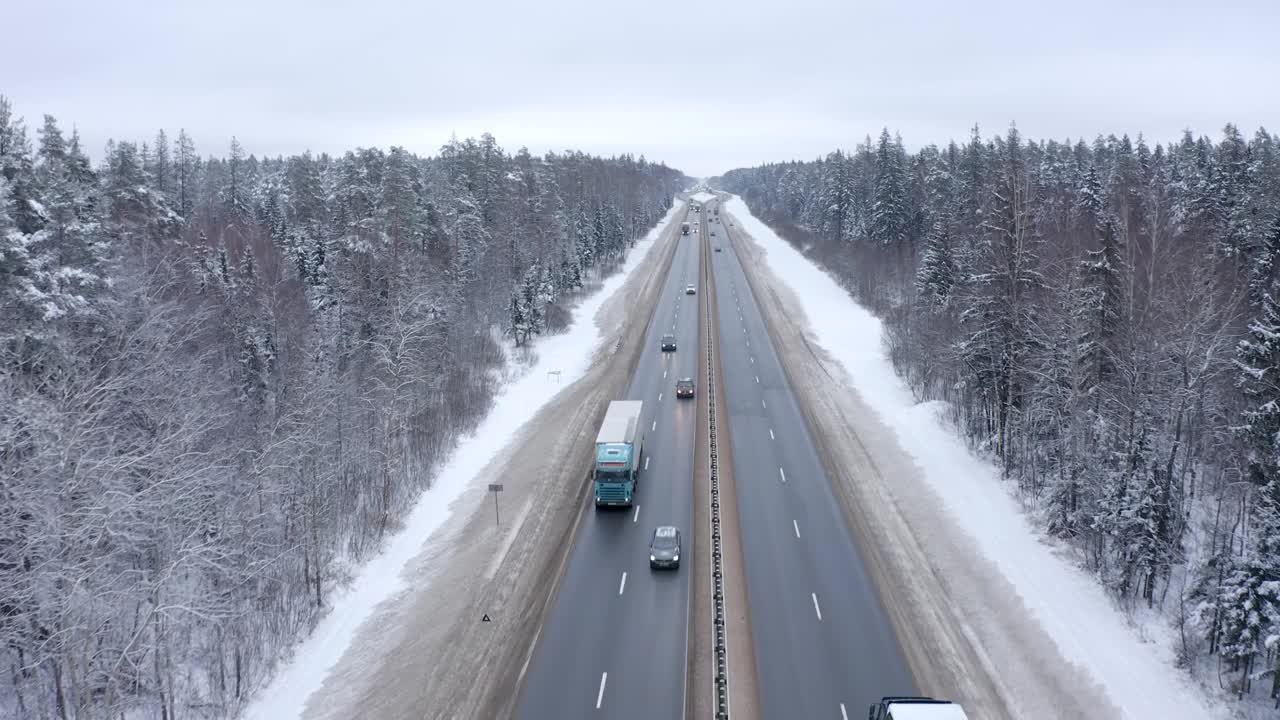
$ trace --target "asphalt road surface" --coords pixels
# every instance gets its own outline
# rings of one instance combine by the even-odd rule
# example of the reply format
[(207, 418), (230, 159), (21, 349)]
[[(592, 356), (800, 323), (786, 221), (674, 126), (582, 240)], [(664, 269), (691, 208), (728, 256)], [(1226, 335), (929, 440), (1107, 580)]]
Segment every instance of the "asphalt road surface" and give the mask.
[[(569, 720), (577, 718), (678, 719), (684, 717), (689, 619), (690, 563), (682, 556), (679, 570), (650, 571), (647, 552), (654, 527), (671, 524), (681, 528), (687, 546), (692, 535), (693, 485), (696, 406), (702, 387), (694, 400), (675, 398), (675, 381), (683, 376), (697, 378), (700, 336), (698, 295), (686, 295), (685, 284), (699, 283), (699, 234), (681, 237), (645, 338), (646, 347), (624, 399), (643, 401), (644, 457), (634, 508), (586, 508), (551, 610), (543, 626), (524, 681), (515, 716), (528, 720)], [(660, 338), (665, 332), (677, 335), (677, 352), (660, 352)]]
[(723, 249), (710, 254), (718, 305), (719, 349), (740, 518), (762, 717), (772, 719), (863, 718), (869, 705), (886, 695), (916, 695), (915, 683), (878, 594), (865, 567), (786, 378), (729, 237), (738, 228), (712, 222), (712, 245)]

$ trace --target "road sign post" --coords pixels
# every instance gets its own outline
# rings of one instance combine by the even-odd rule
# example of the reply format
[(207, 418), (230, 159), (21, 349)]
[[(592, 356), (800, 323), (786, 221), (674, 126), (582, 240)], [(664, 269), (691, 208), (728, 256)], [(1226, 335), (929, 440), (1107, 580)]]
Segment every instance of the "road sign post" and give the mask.
[(500, 518), (498, 500), (498, 493), (504, 490), (504, 486), (500, 483), (492, 483), (488, 485), (488, 490), (494, 494), (495, 510), (495, 521), (500, 528)]

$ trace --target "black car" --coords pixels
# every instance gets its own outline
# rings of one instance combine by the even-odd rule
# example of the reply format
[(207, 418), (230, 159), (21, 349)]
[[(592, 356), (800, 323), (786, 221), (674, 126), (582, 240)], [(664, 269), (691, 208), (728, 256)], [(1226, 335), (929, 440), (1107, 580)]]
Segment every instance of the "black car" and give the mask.
[(676, 340), (674, 334), (663, 334), (661, 341), (661, 350), (664, 352), (677, 350)]
[(720, 246), (716, 246), (715, 248), (715, 252), (721, 252), (721, 248)]
[(680, 531), (674, 526), (660, 526), (655, 529), (650, 546), (650, 565), (652, 569), (665, 568), (678, 569), (680, 561), (681, 541)]
[(676, 394), (677, 398), (693, 398), (695, 394), (695, 384), (693, 378), (681, 378), (676, 381)]

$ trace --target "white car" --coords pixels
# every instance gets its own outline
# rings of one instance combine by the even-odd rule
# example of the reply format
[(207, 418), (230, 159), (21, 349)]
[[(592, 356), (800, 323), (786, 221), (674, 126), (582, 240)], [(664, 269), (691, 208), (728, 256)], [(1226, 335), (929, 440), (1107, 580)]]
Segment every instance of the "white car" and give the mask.
[(692, 284), (688, 284), (685, 289), (685, 294), (690, 295), (696, 294), (696, 287)]

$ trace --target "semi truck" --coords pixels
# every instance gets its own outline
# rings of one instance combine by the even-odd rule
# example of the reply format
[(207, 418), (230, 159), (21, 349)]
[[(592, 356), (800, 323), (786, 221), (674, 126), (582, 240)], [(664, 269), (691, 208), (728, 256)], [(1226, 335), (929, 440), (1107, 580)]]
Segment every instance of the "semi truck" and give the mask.
[(681, 229), (682, 235), (690, 235), (690, 224), (687, 222), (682, 222)]
[(642, 401), (612, 401), (609, 405), (597, 436), (593, 480), (596, 507), (613, 506), (632, 507), (642, 460), (644, 435), (641, 427)]
[(969, 720), (960, 705), (952, 702), (925, 697), (884, 697), (880, 702), (870, 706), (867, 720)]

